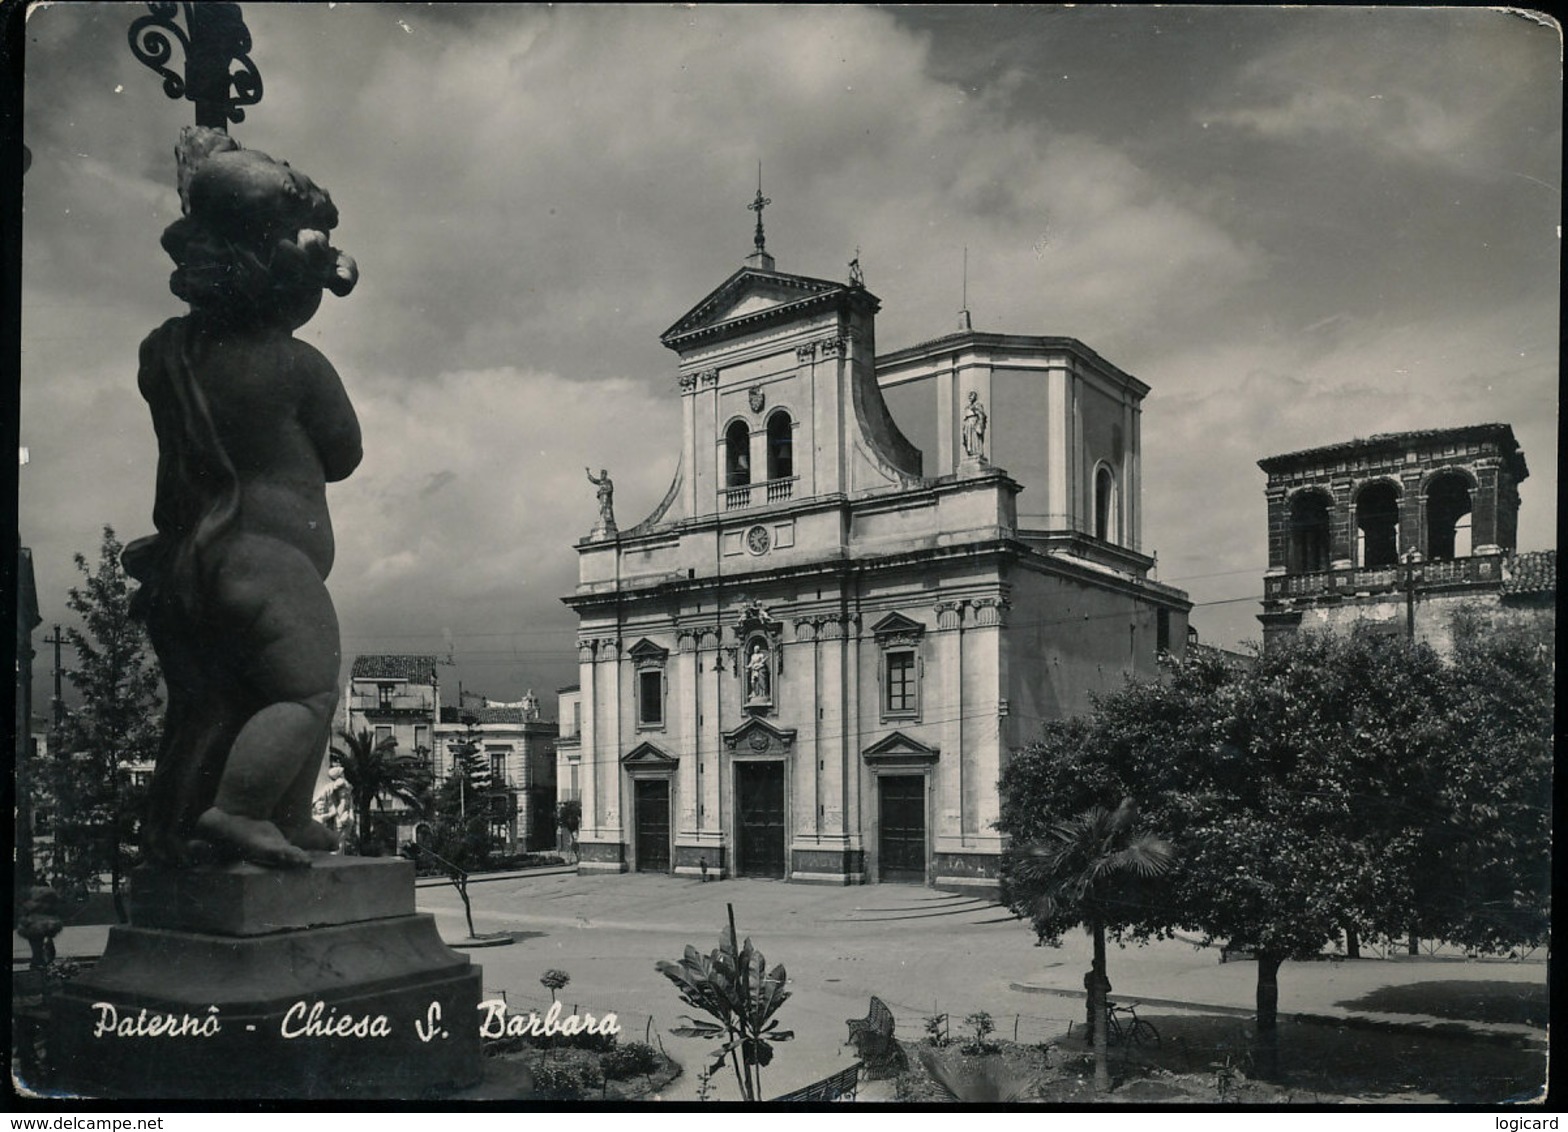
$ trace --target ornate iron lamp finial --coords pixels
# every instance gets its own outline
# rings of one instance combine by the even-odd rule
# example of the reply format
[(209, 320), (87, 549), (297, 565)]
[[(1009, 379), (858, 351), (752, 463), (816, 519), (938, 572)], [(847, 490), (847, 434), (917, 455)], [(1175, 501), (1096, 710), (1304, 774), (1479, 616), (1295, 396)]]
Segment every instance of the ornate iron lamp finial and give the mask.
[[(249, 57), (251, 39), (238, 4), (205, 0), (194, 2), (149, 2), (149, 14), (132, 22), (127, 36), (136, 59), (163, 77), (164, 94), (175, 99), (183, 97), (195, 103), (195, 125), (226, 131), (229, 122), (240, 123), (246, 118), (243, 108), (260, 102), (263, 84), (258, 69)], [(186, 64), (184, 76), (172, 69), (173, 38), (183, 47)], [(185, 29), (175, 21), (183, 8)], [(240, 71), (230, 71), (233, 63), (240, 63)]]

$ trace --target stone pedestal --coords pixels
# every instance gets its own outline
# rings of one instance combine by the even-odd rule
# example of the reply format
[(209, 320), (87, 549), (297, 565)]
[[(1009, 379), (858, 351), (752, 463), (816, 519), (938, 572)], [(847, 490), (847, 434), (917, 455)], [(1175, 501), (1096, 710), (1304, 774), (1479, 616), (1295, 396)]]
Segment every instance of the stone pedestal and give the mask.
[(414, 913), (413, 865), (408, 861), (317, 856), (310, 869), (280, 871), (244, 865), (186, 870), (140, 869), (132, 878), (132, 925), (112, 929), (103, 958), (58, 995), (51, 1020), (50, 1058), (59, 1068), (59, 1088), (105, 1098), (419, 1098), (473, 1083), (480, 1077), (480, 968), (442, 943), (431, 916)]

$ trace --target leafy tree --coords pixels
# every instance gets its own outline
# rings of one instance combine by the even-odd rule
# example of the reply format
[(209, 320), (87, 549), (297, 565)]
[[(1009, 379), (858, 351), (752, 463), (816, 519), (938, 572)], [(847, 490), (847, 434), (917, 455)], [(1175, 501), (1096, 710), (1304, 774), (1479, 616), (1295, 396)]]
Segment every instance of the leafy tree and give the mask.
[(551, 992), (552, 1002), (556, 1001), (556, 991), (562, 989), (571, 982), (569, 973), (561, 969), (551, 968), (542, 975), (539, 982)]
[(729, 924), (716, 949), (705, 956), (689, 944), (680, 962), (660, 961), (655, 968), (674, 984), (682, 1001), (716, 1021), (686, 1019), (688, 1024), (671, 1030), (676, 1036), (724, 1039), (707, 1071), (708, 1076), (720, 1071), (727, 1060), (732, 1065), (743, 1100), (753, 1103), (761, 1099), (761, 1070), (772, 1061), (772, 1044), (792, 1039), (793, 1032), (779, 1029), (774, 1015), (791, 994), (784, 989), (788, 977), (782, 964), (766, 971), (765, 959), (748, 937), (738, 949), (733, 907), (729, 907)]
[[(1137, 807), (1132, 797), (1125, 797), (1114, 811), (1095, 805), (1053, 827), (1048, 839), (1023, 846), (1009, 854), (1004, 875), (1010, 906), (1019, 916), (1030, 916), (1040, 940), (1059, 944), (1062, 931), (1082, 924), (1093, 940), (1093, 965), (1086, 980), (1095, 1062), (1096, 1091), (1109, 1091), (1108, 1044), (1108, 979), (1106, 973), (1106, 924), (1124, 921), (1127, 910), (1139, 908), (1147, 901), (1139, 886), (1169, 870), (1173, 857), (1171, 844), (1137, 827)], [(977, 1028), (977, 1045), (985, 1044)]]
[(452, 769), (435, 794), (432, 849), (449, 862), (466, 870), (485, 864), (496, 846), (492, 831), (494, 783), (480, 743), (476, 717), (469, 716), (464, 719), (466, 730), (463, 739), (451, 747)]
[(1145, 938), (1181, 927), (1253, 952), (1257, 959), (1257, 1066), (1265, 1076), (1275, 1071), (1279, 968), (1287, 960), (1314, 957), (1348, 924), (1391, 937), (1411, 931), (1488, 947), (1545, 938), (1551, 676), (1539, 650), (1522, 643), (1461, 644), (1455, 663), (1445, 666), (1428, 648), (1367, 630), (1339, 635), (1300, 634), (1258, 658), (1252, 668), (1228, 668), (1210, 657), (1170, 663), (1162, 681), (1131, 685), (1098, 700), (1089, 718), (1049, 725), (1039, 741), (1017, 755), (1004, 774), (1000, 826), (1018, 845), (1042, 840), (1052, 826), (1091, 806), (1109, 807), (1133, 797), (1147, 829), (1175, 845), (1179, 858), (1162, 882), (1160, 899), (1108, 906), (1106, 927), (1114, 938)]
[(428, 802), (429, 772), (420, 754), (398, 755), (396, 740), (389, 736), (378, 741), (370, 730), (363, 729), (356, 733), (343, 728), (339, 733), (343, 746), (332, 746), (331, 753), (349, 786), (355, 814), (357, 844), (361, 855), (378, 856), (380, 847), (373, 831), (372, 807), (379, 802), (384, 808), (386, 796), (392, 796), (405, 802), (417, 812), (423, 813)]
[(1417, 930), (1422, 937), (1444, 939), (1478, 952), (1499, 952), (1545, 945), (1550, 933), (1551, 800), (1555, 691), (1552, 630), (1519, 626), (1492, 628), (1462, 617), (1455, 621), (1455, 649), (1447, 671), (1448, 697), (1446, 726), (1454, 740), (1441, 747), (1431, 775), (1434, 819), (1414, 848)]
[(84, 583), (69, 590), (68, 606), (82, 621), (65, 634), (78, 659), (67, 675), (79, 696), (78, 706), (66, 714), (46, 775), (55, 811), (55, 879), (72, 894), (85, 894), (107, 870), (117, 907), (124, 919), (120, 881), (135, 856), (134, 844), (146, 789), (132, 783), (129, 765), (154, 761), (158, 748), (159, 675), (153, 663), (144, 627), (130, 613), (132, 586), (120, 563), (122, 547), (111, 527), (104, 526), (98, 565), (91, 570), (83, 554), (73, 556)]
[(582, 808), (580, 799), (569, 799), (559, 803), (557, 810), (557, 824), (559, 828), (565, 830), (569, 837), (571, 850), (576, 851), (577, 837), (581, 826)]

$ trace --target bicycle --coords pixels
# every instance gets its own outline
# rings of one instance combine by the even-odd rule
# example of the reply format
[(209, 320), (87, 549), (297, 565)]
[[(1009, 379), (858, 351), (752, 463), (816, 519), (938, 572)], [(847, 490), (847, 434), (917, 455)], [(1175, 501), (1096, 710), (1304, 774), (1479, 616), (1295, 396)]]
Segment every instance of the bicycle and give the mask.
[[(1121, 1004), (1111, 1004), (1108, 1011), (1108, 1043), (1113, 1045), (1120, 1044), (1158, 1048), (1160, 1044), (1159, 1033), (1152, 1023), (1138, 1017), (1136, 1012), (1137, 1002)], [(1119, 1020), (1118, 1015), (1126, 1016), (1126, 1021)]]

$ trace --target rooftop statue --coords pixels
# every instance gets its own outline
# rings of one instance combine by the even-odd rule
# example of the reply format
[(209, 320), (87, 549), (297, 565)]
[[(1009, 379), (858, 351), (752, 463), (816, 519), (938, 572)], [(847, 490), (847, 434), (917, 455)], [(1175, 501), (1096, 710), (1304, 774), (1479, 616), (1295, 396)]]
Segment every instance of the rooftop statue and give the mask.
[(323, 288), (345, 296), (357, 281), (357, 266), (327, 242), (338, 215), (327, 193), (288, 165), (240, 147), (219, 129), (186, 128), (177, 149), (183, 216), (165, 231), (161, 243), (176, 263), (170, 289), (192, 309), (155, 329), (140, 346), (139, 388), (150, 409), (159, 447), (153, 535), (133, 542), (123, 555), (127, 572), (142, 583), (132, 608), (145, 620), (169, 690), (165, 731), (150, 790), (145, 828), (148, 854), (159, 863), (181, 865), (208, 855), (284, 868), (309, 865), (308, 851), (336, 848), (337, 835), (312, 819), (313, 793), (337, 700), (340, 651), (338, 621), (325, 585), (335, 551), (324, 486), (352, 474), (361, 459), (360, 427), (337, 372), (316, 349), (291, 335), (318, 310)]

